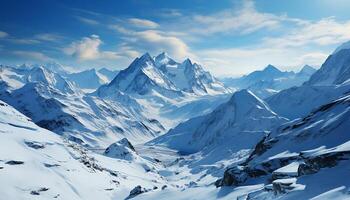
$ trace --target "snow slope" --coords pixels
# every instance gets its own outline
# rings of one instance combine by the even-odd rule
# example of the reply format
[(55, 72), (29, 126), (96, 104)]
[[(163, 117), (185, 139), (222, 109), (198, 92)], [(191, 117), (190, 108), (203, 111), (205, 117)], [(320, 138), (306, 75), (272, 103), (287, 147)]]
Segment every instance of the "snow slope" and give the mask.
[[(350, 181), (346, 179), (340, 178), (349, 175), (350, 139), (348, 132), (350, 120), (350, 96), (344, 96), (321, 106), (305, 117), (283, 125), (274, 131), (260, 143), (256, 147), (247, 162), (234, 174), (228, 170), (225, 173), (226, 178), (223, 182), (228, 184), (229, 177), (238, 180), (238, 174), (246, 178), (240, 179), (239, 185), (249, 185), (253, 182), (258, 183), (265, 183), (265, 187), (261, 191), (249, 194), (250, 199), (308, 199), (314, 197), (317, 199), (325, 199), (332, 197), (342, 199), (350, 198), (348, 191), (350, 187)], [(294, 182), (291, 186), (287, 184)], [(272, 186), (268, 184), (272, 182)]]
[(350, 49), (346, 48), (341, 48), (337, 50), (331, 55), (330, 55), (317, 72), (311, 76), (309, 81), (304, 84), (308, 85), (325, 86), (337, 84), (341, 84), (348, 80), (350, 77)]
[[(166, 134), (152, 141), (152, 143), (166, 145), (166, 146), (186, 152), (196, 152), (201, 150), (210, 146), (220, 146), (221, 143), (235, 140), (240, 137), (243, 139), (245, 134), (246, 136), (252, 138), (256, 135), (258, 137), (264, 137), (264, 131), (269, 131), (270, 128), (286, 121), (285, 119), (281, 118), (277, 115), (268, 107), (266, 103), (247, 90), (242, 90), (235, 93), (228, 102), (221, 105), (212, 112), (206, 115), (195, 118), (183, 123), (171, 130)], [(243, 141), (241, 144), (245, 145)], [(237, 147), (238, 150), (241, 147)]]
[[(181, 155), (185, 156), (185, 160), (179, 160), (179, 166), (186, 165), (193, 174), (200, 174), (211, 180), (208, 175), (217, 176), (223, 172), (224, 168), (235, 163), (243, 162), (247, 157), (257, 142), (264, 138), (266, 134), (276, 126), (287, 121), (287, 120), (276, 115), (263, 101), (247, 90), (243, 90), (235, 93), (228, 102), (224, 103), (208, 114), (194, 118), (180, 124), (165, 134), (147, 143), (148, 145), (163, 146), (178, 151)], [(197, 177), (198, 180), (203, 179)]]
[(102, 68), (98, 70), (98, 73), (102, 74), (103, 76), (108, 77), (106, 78), (110, 81), (108, 82), (112, 81), (119, 72), (119, 70), (111, 70), (106, 68)]
[(302, 117), (306, 115), (314, 109), (321, 105), (333, 100), (338, 97), (348, 94), (350, 91), (350, 84), (345, 83), (340, 85), (322, 86), (311, 86), (305, 85), (298, 87), (293, 87), (289, 89), (284, 90), (266, 99), (266, 101), (274, 111), (280, 115), (289, 119), (294, 119)]
[[(59, 136), (34, 124), (31, 120), (20, 113), (4, 102), (0, 101), (0, 133), (1, 137), (0, 144), (0, 191), (2, 199), (65, 199), (69, 200), (82, 199), (124, 199), (129, 195), (129, 191), (139, 184), (150, 190), (156, 190), (155, 187), (160, 188), (166, 183), (157, 171), (161, 166), (155, 162), (148, 161), (143, 159), (139, 162), (130, 162), (114, 158), (110, 158), (88, 151), (80, 146), (61, 139)], [(168, 185), (169, 189), (173, 186)]]
[(16, 108), (26, 115), (30, 117), (38, 124), (59, 134), (64, 135), (71, 140), (94, 147), (106, 147), (114, 141), (126, 137), (137, 144), (151, 139), (161, 133), (164, 129), (160, 123), (154, 119), (145, 117), (141, 111), (141, 107), (136, 101), (125, 95), (121, 94), (118, 97), (119, 101), (111, 101), (80, 93), (66, 94), (48, 85), (38, 82), (28, 83), (19, 89), (12, 91), (7, 91), (0, 94), (0, 98)]
[(105, 76), (101, 74), (97, 71), (94, 69), (89, 69), (91, 70), (87, 70), (75, 73), (68, 74), (66, 75), (67, 79), (73, 82), (79, 87), (82, 89), (86, 89), (95, 90), (102, 85), (105, 84), (109, 83), (110, 80)]

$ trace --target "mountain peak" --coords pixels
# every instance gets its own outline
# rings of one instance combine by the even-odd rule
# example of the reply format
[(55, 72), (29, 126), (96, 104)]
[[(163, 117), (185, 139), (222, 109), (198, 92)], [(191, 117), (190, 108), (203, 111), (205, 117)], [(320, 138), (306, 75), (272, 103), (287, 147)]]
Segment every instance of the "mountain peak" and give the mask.
[(312, 74), (316, 71), (317, 71), (317, 70), (309, 65), (307, 65), (303, 66), (303, 67), (299, 72), (299, 74), (307, 74), (311, 75)]
[(232, 96), (230, 101), (238, 102), (242, 103), (255, 102), (261, 102), (261, 100), (253, 93), (250, 90), (246, 89), (242, 89), (242, 90), (235, 92)]
[(161, 58), (169, 57), (167, 53), (165, 52), (160, 53), (159, 55), (155, 56)]
[(139, 59), (142, 60), (153, 60), (149, 53), (147, 51), (146, 53), (142, 55)]
[(270, 64), (266, 66), (263, 71), (276, 72), (281, 72), (279, 69), (274, 66)]
[(261, 111), (264, 110), (270, 113), (274, 114), (266, 103), (249, 90), (245, 89), (239, 91), (234, 93), (228, 103), (231, 105), (235, 105), (236, 112), (237, 116), (236, 117), (240, 119), (243, 118), (247, 117), (247, 114), (250, 113), (250, 110), (255, 109), (259, 110), (259, 112), (263, 112)]
[(156, 56), (154, 60), (155, 60), (155, 61), (158, 65), (159, 66), (165, 65), (168, 64), (173, 65), (177, 63), (171, 58), (170, 58), (166, 52), (162, 52), (162, 53)]
[(192, 65), (192, 61), (188, 58), (186, 59), (182, 62), (183, 67), (184, 66)]

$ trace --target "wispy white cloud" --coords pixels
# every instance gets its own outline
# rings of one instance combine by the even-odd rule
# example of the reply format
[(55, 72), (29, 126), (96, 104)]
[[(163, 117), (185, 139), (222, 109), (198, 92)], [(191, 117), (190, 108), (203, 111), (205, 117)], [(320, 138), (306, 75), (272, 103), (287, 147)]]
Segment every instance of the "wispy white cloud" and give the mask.
[(160, 25), (158, 24), (157, 23), (150, 20), (137, 18), (130, 18), (129, 20), (128, 18), (128, 22), (132, 25), (140, 28), (146, 28), (153, 29), (158, 27)]
[(84, 17), (78, 16), (76, 16), (77, 19), (82, 22), (89, 25), (96, 25), (101, 24), (96, 20)]
[(10, 42), (18, 44), (31, 45), (40, 43), (40, 41), (36, 39), (24, 38), (8, 38), (7, 40)]
[(34, 36), (35, 39), (43, 41), (56, 42), (57, 42), (63, 39), (63, 36), (57, 34), (49, 33), (40, 33), (42, 34), (38, 34)]
[(350, 40), (350, 20), (343, 22), (338, 22), (333, 18), (326, 18), (318, 21), (313, 21), (315, 22), (309, 21), (304, 23), (300, 26), (297, 27), (292, 31), (286, 34), (276, 38), (265, 38), (264, 42), (270, 45), (276, 46), (293, 47), (299, 47), (305, 45), (310, 45), (310, 44), (323, 46), (341, 43), (345, 41)]
[(173, 17), (179, 17), (183, 15), (183, 14), (180, 10), (176, 9), (161, 9), (158, 13), (159, 16), (168, 18)]
[(3, 31), (0, 31), (0, 38), (4, 38), (8, 36), (9, 36), (9, 34)]
[(89, 36), (91, 37), (85, 37), (78, 41), (73, 42), (67, 47), (62, 50), (65, 54), (73, 56), (82, 61), (87, 60), (94, 60), (103, 58), (106, 59), (114, 59), (118, 58), (118, 56), (115, 52), (109, 51), (102, 51), (99, 49), (102, 42), (99, 37), (100, 36), (94, 35)]
[(177, 37), (166, 32), (161, 31), (157, 30), (151, 30), (137, 31), (130, 29), (125, 28), (119, 25), (113, 25), (109, 27), (120, 33), (125, 35), (124, 42), (129, 46), (131, 46), (139, 51), (143, 52), (158, 53), (164, 51), (168, 52), (171, 55), (178, 59), (183, 59), (194, 55), (190, 52), (188, 45), (184, 41)]
[(30, 61), (34, 61), (32, 60), (39, 61), (50, 61), (53, 59), (48, 56), (40, 52), (32, 51), (13, 51), (12, 53), (15, 55), (25, 59), (28, 59)]
[(248, 0), (242, 1), (242, 5), (239, 7), (234, 7), (224, 10), (206, 15), (198, 14), (193, 14), (181, 17), (177, 26), (183, 27), (179, 29), (184, 30), (193, 34), (202, 35), (210, 35), (218, 33), (233, 34), (246, 34), (254, 32), (263, 29), (272, 29), (276, 27), (284, 20), (285, 16), (279, 16), (268, 13), (263, 13), (256, 10), (255, 6), (253, 1)]

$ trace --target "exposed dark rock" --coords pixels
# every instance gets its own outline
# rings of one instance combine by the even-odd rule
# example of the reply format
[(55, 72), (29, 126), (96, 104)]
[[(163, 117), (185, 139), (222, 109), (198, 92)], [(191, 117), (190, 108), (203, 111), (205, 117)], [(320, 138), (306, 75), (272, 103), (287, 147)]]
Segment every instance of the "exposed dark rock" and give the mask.
[(49, 190), (49, 188), (43, 187), (37, 190), (34, 190), (29, 193), (32, 195), (40, 195), (40, 192), (44, 192)]
[(131, 190), (129, 196), (125, 199), (129, 199), (134, 197), (145, 192), (146, 192), (148, 191), (144, 188), (143, 188), (139, 185), (137, 186), (133, 189)]
[(272, 182), (273, 188), (273, 192), (274, 190), (275, 195), (282, 194), (283, 194), (289, 191), (294, 189), (296, 187), (292, 185), (295, 183), (292, 181), (277, 181), (279, 180)]
[(192, 181), (187, 184), (185, 185), (188, 187), (197, 187), (198, 183), (197, 185), (197, 182)]
[(155, 119), (150, 119), (149, 122), (158, 126), (160, 129), (165, 130), (164, 126), (157, 120)]
[(312, 167), (312, 166), (305, 163), (303, 163), (299, 165), (298, 172), (298, 176), (305, 175), (313, 174), (317, 172), (319, 170)]
[(45, 148), (45, 145), (39, 142), (33, 141), (25, 141), (25, 144), (29, 147), (36, 149), (41, 149)]
[(30, 194), (33, 195), (40, 195), (40, 193), (36, 191), (31, 191)]
[(242, 163), (243, 166), (247, 165), (254, 157), (261, 155), (269, 149), (271, 148), (274, 143), (278, 142), (278, 140), (274, 138), (268, 140), (269, 135), (266, 135), (264, 138), (257, 143), (254, 149), (248, 158), (244, 163)]
[(167, 188), (168, 186), (167, 185), (163, 185), (161, 189), (163, 190)]
[[(311, 157), (308, 157), (304, 158), (305, 164), (300, 166), (299, 167), (298, 171), (299, 171), (301, 175), (304, 175), (316, 173), (318, 171), (322, 168), (328, 168), (333, 167), (337, 165), (339, 161), (343, 160), (347, 160), (350, 159), (350, 151), (342, 151), (338, 152), (333, 152), (319, 155)], [(303, 157), (303, 153), (301, 153), (302, 158)]]
[(109, 157), (128, 160), (133, 160), (135, 157), (137, 153), (134, 147), (129, 141), (128, 139), (124, 138), (120, 140), (119, 141), (112, 144), (105, 150), (104, 155), (108, 156)]
[(57, 164), (52, 164), (44, 163), (44, 166), (49, 168), (53, 167), (57, 167), (61, 165)]
[(245, 168), (245, 170), (244, 170), (249, 176), (250, 177), (254, 178), (266, 175), (269, 174), (265, 171), (260, 169), (255, 169)]
[(74, 142), (78, 144), (84, 144), (85, 142), (81, 139), (70, 135), (68, 138), (68, 140)]
[(229, 168), (225, 170), (223, 178), (216, 181), (215, 183), (216, 187), (227, 186), (239, 185), (239, 184), (244, 182), (247, 180), (248, 176), (249, 175), (245, 172), (243, 167), (241, 166), (234, 166), (236, 167)]
[(22, 161), (10, 160), (12, 161), (8, 161), (4, 164), (13, 165), (20, 165), (25, 163)]

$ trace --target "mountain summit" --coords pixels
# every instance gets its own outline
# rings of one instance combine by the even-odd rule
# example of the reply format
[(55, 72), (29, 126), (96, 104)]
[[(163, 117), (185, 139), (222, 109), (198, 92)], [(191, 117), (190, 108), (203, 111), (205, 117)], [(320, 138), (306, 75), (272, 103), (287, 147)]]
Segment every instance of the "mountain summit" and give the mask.
[[(208, 72), (204, 70), (201, 66), (187, 59), (181, 63), (176, 62), (165, 53), (164, 52), (153, 58), (147, 53), (136, 59), (131, 63), (129, 67), (121, 71), (113, 80), (110, 84), (101, 87), (97, 92), (99, 94), (104, 94), (113, 93), (114, 90), (118, 90), (129, 94), (144, 95), (153, 93), (156, 93), (162, 96), (167, 97), (182, 96), (186, 94), (205, 95), (210, 94), (227, 93), (228, 91), (221, 83)], [(110, 92), (106, 92), (107, 89)]]

